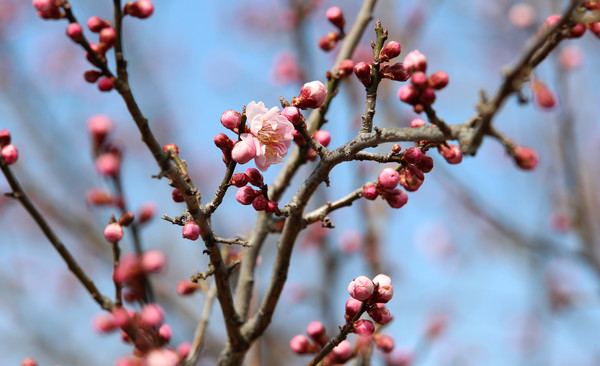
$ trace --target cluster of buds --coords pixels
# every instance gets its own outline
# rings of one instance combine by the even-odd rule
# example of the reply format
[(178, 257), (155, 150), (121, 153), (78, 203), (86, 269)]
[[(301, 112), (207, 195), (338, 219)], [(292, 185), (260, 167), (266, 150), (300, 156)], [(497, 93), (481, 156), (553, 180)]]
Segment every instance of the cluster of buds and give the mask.
[(125, 287), (127, 291), (124, 294), (124, 299), (129, 302), (143, 300), (144, 294), (144, 279), (146, 275), (160, 272), (166, 265), (166, 257), (161, 251), (155, 250), (149, 250), (140, 255), (133, 253), (128, 253), (122, 256), (114, 270), (113, 277), (114, 282), (119, 285)]
[(106, 139), (108, 135), (113, 129), (114, 125), (111, 119), (104, 115), (94, 115), (88, 119), (87, 126), (92, 139), (93, 150), (93, 154), (95, 158), (95, 166), (98, 173), (106, 177), (110, 177), (115, 178), (119, 174), (121, 165), (121, 154), (122, 156), (121, 149)]
[[(329, 340), (324, 326), (321, 322), (313, 321), (307, 327), (306, 332), (308, 336), (301, 334), (294, 336), (290, 341), (290, 347), (293, 352), (297, 354), (318, 354), (324, 346), (325, 347)], [(325, 365), (343, 364), (353, 357), (353, 352), (351, 344), (348, 341), (344, 340), (342, 342), (332, 349), (331, 353), (328, 354), (324, 361)]]
[(224, 133), (218, 133), (214, 138), (214, 144), (222, 151), (223, 155), (223, 162), (227, 165), (231, 161), (233, 148), (236, 143), (237, 142), (231, 139)]
[(404, 85), (399, 89), (398, 94), (399, 99), (404, 102), (411, 105), (416, 113), (421, 113), (426, 106), (432, 105), (436, 98), (435, 91), (440, 90), (447, 86), (449, 81), (447, 73), (443, 71), (438, 71), (428, 76), (426, 75), (427, 63), (426, 57), (417, 50), (414, 50), (405, 57), (403, 64), (404, 68), (410, 73), (411, 84)]
[(18, 151), (16, 147), (11, 144), (11, 135), (9, 131), (5, 129), (0, 131), (0, 153), (5, 164), (10, 165), (16, 162), (18, 158)]
[[(239, 188), (236, 194), (236, 200), (243, 205), (251, 205), (257, 211), (264, 211), (268, 213), (273, 213), (277, 212), (278, 208), (277, 202), (268, 200), (264, 194), (267, 188), (264, 182), (262, 174), (256, 168), (249, 168), (243, 173), (237, 173), (233, 175), (230, 184)], [(259, 189), (254, 189), (247, 184), (251, 184)]]
[[(90, 31), (98, 34), (99, 39), (97, 44), (92, 42), (89, 45), (98, 61), (102, 63), (106, 63), (106, 52), (115, 45), (117, 38), (116, 30), (112, 27), (110, 22), (97, 16), (93, 16), (88, 19), (87, 24)], [(84, 79), (90, 83), (96, 83), (100, 91), (109, 91), (113, 89), (114, 85), (114, 77), (106, 75), (102, 72), (91, 68), (84, 73)], [(75, 42), (83, 42), (83, 27), (78, 23), (70, 23), (67, 28), (66, 34)], [(86, 54), (88, 61), (94, 65), (98, 66), (92, 55), (88, 51)]]
[(345, 21), (343, 13), (339, 7), (332, 7), (327, 10), (326, 15), (328, 19), (337, 29), (336, 31), (332, 31), (323, 36), (319, 39), (318, 44), (319, 48), (325, 51), (331, 51), (337, 45), (338, 41), (344, 37), (344, 31)]
[[(410, 75), (403, 63), (398, 62), (391, 65), (387, 62), (399, 56), (401, 52), (401, 45), (395, 41), (390, 41), (384, 45), (379, 54), (379, 72), (383, 78), (386, 78), (391, 80), (404, 82), (409, 79)], [(357, 77), (365, 87), (369, 86), (371, 82), (372, 69), (374, 66), (372, 63), (360, 62), (354, 66), (354, 72)]]
[(63, 0), (33, 0), (33, 5), (37, 11), (38, 16), (44, 19), (60, 19), (65, 17), (66, 15), (61, 9), (62, 5), (66, 2)]
[[(100, 333), (106, 334), (121, 330), (121, 339), (127, 343), (133, 344), (135, 348), (134, 354), (146, 360), (145, 365), (178, 365), (187, 355), (188, 347), (181, 347), (181, 352), (168, 348), (163, 348), (171, 339), (172, 332), (171, 328), (168, 324), (164, 324), (164, 313), (161, 307), (153, 302), (145, 305), (137, 312), (121, 307), (117, 307), (107, 314), (98, 314), (92, 320), (92, 327)], [(126, 359), (120, 359), (118, 364), (135, 365), (140, 365), (140, 358), (130, 358)], [(149, 360), (160, 357), (163, 361), (160, 363), (151, 363)]]

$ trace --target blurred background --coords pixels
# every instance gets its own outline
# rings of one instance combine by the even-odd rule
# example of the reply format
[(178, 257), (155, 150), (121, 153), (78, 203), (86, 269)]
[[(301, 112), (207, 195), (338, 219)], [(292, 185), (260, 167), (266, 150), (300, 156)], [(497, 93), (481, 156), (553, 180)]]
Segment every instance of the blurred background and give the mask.
[[(547, 110), (536, 106), (528, 83), (523, 89), (526, 105), (511, 97), (494, 120), (495, 127), (517, 143), (537, 149), (541, 162), (535, 171), (520, 171), (496, 140), (487, 139), (475, 157), (465, 157), (460, 165), (449, 165), (432, 149), (435, 167), (402, 210), (392, 210), (384, 201), (362, 201), (330, 215), (336, 229), (321, 229), (319, 222), (307, 228), (296, 246), (285, 291), (268, 332), (248, 354), (247, 365), (305, 365), (311, 358), (291, 353), (287, 343), (313, 320), (323, 321), (332, 337), (343, 322), (348, 282), (358, 276), (385, 273), (394, 279), (395, 295), (388, 306), (395, 320), (383, 330), (395, 339), (396, 348), (390, 357), (375, 351), (373, 365), (413, 365), (432, 366), (503, 365), (588, 366), (600, 364), (600, 302), (600, 218), (598, 153), (600, 144), (600, 40), (589, 31), (582, 38), (565, 41), (533, 74), (557, 96), (557, 106)], [(85, 198), (93, 188), (115, 193), (115, 187), (96, 173), (86, 122), (91, 115), (106, 114), (117, 126), (109, 138), (123, 150), (122, 179), (125, 203), (136, 215), (145, 207), (154, 207), (156, 216), (138, 229), (144, 249), (160, 249), (168, 256), (168, 269), (151, 278), (158, 303), (167, 311), (166, 321), (173, 327), (172, 345), (191, 340), (205, 300), (202, 293), (183, 298), (175, 293), (176, 282), (208, 267), (201, 243), (182, 240), (180, 228), (160, 219), (163, 214), (175, 218), (185, 207), (172, 201), (167, 183), (150, 177), (159, 172), (117, 92), (101, 93), (81, 77), (90, 66), (80, 48), (65, 36), (66, 21), (40, 20), (29, 1), (0, 0), (0, 129), (8, 128), (21, 155), (13, 169), (31, 197), (102, 292), (113, 294), (111, 251), (101, 232), (116, 208), (90, 205)], [(331, 5), (343, 9), (349, 30), (360, 7), (361, 1), (264, 0), (216, 2), (155, 0), (155, 14), (147, 20), (124, 19), (124, 47), (133, 91), (160, 143), (176, 142), (205, 203), (213, 194), (225, 171), (220, 150), (211, 143), (215, 134), (226, 131), (218, 121), (222, 112), (262, 100), (267, 107), (279, 106), (279, 95), (291, 100), (305, 81), (324, 80), (339, 47), (326, 54), (317, 47), (318, 38), (334, 29), (324, 15)], [(18, 202), (0, 197), (0, 365), (17, 365), (26, 357), (35, 357), (41, 365), (108, 365), (132, 350), (115, 335), (96, 334), (90, 321), (99, 310)], [(473, 115), (482, 89), (492, 96), (501, 83), (503, 67), (514, 63), (547, 16), (561, 12), (565, 1), (462, 0), (380, 1), (374, 9), (392, 39), (402, 43), (401, 59), (414, 48), (428, 56), (428, 72), (443, 70), (450, 75), (450, 85), (438, 93), (434, 109), (449, 123), (462, 123)], [(352, 76), (344, 81), (327, 117), (332, 149), (356, 135), (364, 108), (364, 87)], [(341, 197), (377, 177), (381, 165), (351, 162), (334, 168), (329, 188), (322, 187), (309, 206), (314, 208)], [(238, 205), (231, 189), (212, 221), (220, 237), (247, 236), (257, 215), (251, 207)], [(401, 83), (386, 81), (381, 84), (375, 122), (380, 127), (408, 126), (416, 114), (396, 97)], [(220, 309), (214, 308), (200, 365), (213, 365), (225, 339)], [(72, 1), (73, 11), (83, 25), (92, 14), (111, 19), (112, 1)], [(259, 291), (268, 282), (277, 236), (271, 236), (262, 254), (257, 283)], [(353, 56), (354, 61), (368, 60), (374, 32), (371, 24)], [(281, 207), (314, 166), (311, 162), (300, 171)], [(265, 175), (267, 184), (275, 177), (279, 167), (273, 165)], [(128, 231), (122, 251), (133, 251)], [(379, 146), (378, 151), (387, 154), (392, 146)], [(2, 177), (0, 191), (11, 190)]]

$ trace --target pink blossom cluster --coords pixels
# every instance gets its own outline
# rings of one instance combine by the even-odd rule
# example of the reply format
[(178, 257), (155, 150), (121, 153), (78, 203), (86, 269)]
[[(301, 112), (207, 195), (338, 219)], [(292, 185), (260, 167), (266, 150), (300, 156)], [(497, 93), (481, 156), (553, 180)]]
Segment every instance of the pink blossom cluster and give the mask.
[(398, 92), (398, 98), (402, 101), (413, 106), (415, 113), (421, 113), (425, 107), (433, 104), (436, 98), (435, 90), (440, 90), (447, 86), (449, 81), (448, 75), (443, 71), (438, 71), (428, 76), (426, 74), (427, 64), (427, 60), (425, 56), (417, 50), (409, 52), (405, 58), (403, 63), (404, 67), (410, 74), (411, 84), (402, 85)]
[(161, 251), (155, 250), (150, 250), (145, 252), (140, 256), (134, 253), (128, 253), (120, 257), (117, 265), (114, 270), (113, 275), (113, 279), (115, 283), (123, 287), (127, 290), (124, 294), (124, 299), (129, 302), (140, 300), (144, 298), (144, 281), (145, 275), (157, 273), (163, 270), (166, 265), (166, 257)]
[(10, 165), (16, 162), (18, 158), (18, 151), (16, 147), (11, 144), (11, 135), (9, 131), (5, 129), (0, 130), (0, 154), (5, 164)]
[[(264, 211), (268, 213), (275, 213), (278, 209), (278, 204), (274, 201), (268, 200), (264, 192), (266, 191), (266, 187), (264, 183), (262, 174), (256, 168), (249, 168), (243, 173), (237, 173), (233, 175), (230, 184), (238, 188), (236, 195), (236, 200), (243, 205), (251, 205), (257, 211)], [(247, 184), (251, 184), (259, 189), (254, 189)]]
[[(401, 45), (395, 41), (390, 41), (384, 45), (379, 54), (379, 61), (381, 64), (379, 67), (379, 72), (383, 78), (386, 78), (391, 80), (404, 82), (409, 79), (410, 75), (403, 63), (398, 62), (391, 65), (387, 62), (399, 56), (401, 52)], [(359, 62), (354, 67), (354, 72), (356, 76), (366, 88), (371, 84), (373, 63), (368, 62)]]
[(344, 16), (342, 11), (339, 7), (335, 6), (330, 8), (326, 11), (326, 18), (338, 29), (329, 32), (320, 38), (318, 42), (318, 46), (324, 51), (331, 51), (344, 36), (344, 31), (345, 21)]
[[(320, 352), (323, 347), (325, 347), (329, 340), (324, 326), (321, 322), (313, 321), (307, 327), (306, 332), (308, 336), (301, 334), (294, 336), (290, 341), (290, 347), (293, 352), (297, 354), (316, 354)], [(343, 340), (335, 347), (332, 350), (326, 357), (324, 364), (331, 365), (344, 363), (351, 359), (354, 355), (350, 342)]]

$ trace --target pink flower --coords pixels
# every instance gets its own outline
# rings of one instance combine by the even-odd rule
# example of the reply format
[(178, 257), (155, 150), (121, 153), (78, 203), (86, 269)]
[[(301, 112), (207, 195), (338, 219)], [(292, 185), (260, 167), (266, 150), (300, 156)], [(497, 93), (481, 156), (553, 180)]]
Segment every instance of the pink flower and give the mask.
[[(277, 107), (267, 109), (262, 102), (256, 103), (254, 101), (249, 103), (246, 109), (246, 114), (250, 129), (250, 133), (245, 133), (241, 135), (241, 140), (236, 143), (232, 151), (232, 158), (237, 162), (241, 164), (245, 163), (254, 158), (257, 168), (262, 171), (266, 171), (270, 165), (283, 162), (283, 158), (285, 157), (293, 139), (292, 132), (294, 128), (291, 122), (285, 117), (280, 114)], [(253, 152), (255, 156), (250, 156)]]

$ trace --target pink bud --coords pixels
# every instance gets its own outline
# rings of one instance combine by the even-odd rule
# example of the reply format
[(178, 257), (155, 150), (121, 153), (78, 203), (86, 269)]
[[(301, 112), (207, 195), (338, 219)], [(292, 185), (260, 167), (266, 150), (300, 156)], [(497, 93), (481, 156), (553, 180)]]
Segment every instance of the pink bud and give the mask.
[(278, 208), (278, 203), (274, 201), (268, 201), (267, 207), (265, 210), (266, 213), (272, 213), (270, 214), (277, 212)]
[(227, 135), (223, 133), (220, 133), (215, 136), (213, 141), (216, 146), (222, 150), (228, 150), (232, 148), (234, 146), (231, 144), (231, 140)]
[(114, 124), (108, 116), (100, 114), (98, 114), (90, 117), (87, 122), (87, 126), (90, 133), (92, 137), (97, 143), (101, 143), (105, 138), (114, 128)]
[(414, 50), (407, 54), (403, 62), (403, 66), (412, 73), (418, 71), (425, 72), (427, 67), (427, 61), (426, 57), (417, 50)]
[(404, 190), (396, 188), (390, 191), (386, 192), (385, 199), (388, 203), (390, 207), (398, 209), (402, 207), (406, 204), (408, 200), (408, 196)]
[(101, 313), (93, 317), (92, 322), (92, 326), (94, 330), (100, 333), (107, 333), (116, 329), (117, 327), (112, 316), (113, 315)]
[(29, 358), (26, 358), (22, 361), (21, 366), (38, 366), (38, 364), (36, 360), (28, 357)]
[(369, 316), (377, 323), (383, 325), (389, 323), (392, 319), (391, 313), (390, 312), (387, 308), (383, 307), (375, 307), (368, 310), (368, 312)]
[(266, 198), (262, 195), (257, 195), (252, 202), (252, 204), (253, 208), (257, 211), (263, 211), (267, 208), (268, 204), (268, 202)]
[(327, 93), (324, 84), (319, 81), (311, 81), (313, 82), (306, 83), (301, 87), (300, 95), (292, 99), (292, 105), (298, 108), (303, 109), (310, 108), (315, 109), (321, 106), (325, 100)]
[(116, 42), (117, 36), (116, 31), (111, 27), (107, 27), (102, 29), (99, 33), (99, 41), (104, 44), (108, 48), (109, 48), (113, 47)]
[(151, 304), (144, 305), (140, 311), (141, 319), (144, 324), (149, 327), (154, 327), (158, 326), (163, 322), (164, 316), (162, 308), (158, 305), (154, 303), (149, 303)]
[(347, 320), (353, 319), (359, 311), (362, 305), (362, 301), (356, 300), (355, 298), (351, 297), (347, 300), (347, 301), (345, 305), (345, 316)]
[(393, 287), (391, 282), (391, 278), (388, 276), (383, 274), (379, 274), (373, 278), (373, 283), (377, 285), (375, 290), (374, 301), (381, 303), (387, 303), (392, 298), (393, 294)]
[(351, 74), (353, 71), (354, 67), (354, 63), (351, 59), (348, 59), (341, 61), (338, 68), (340, 77), (344, 77)]
[(428, 83), (429, 81), (429, 86), (430, 86), (435, 89), (438, 90), (442, 89), (447, 86), (449, 82), (449, 78), (447, 73), (443, 71), (437, 71), (429, 76)]
[(377, 198), (378, 194), (377, 189), (375, 186), (371, 185), (366, 185), (364, 186), (363, 187), (363, 197), (366, 199), (370, 200), (374, 200)]
[(182, 232), (183, 237), (187, 239), (192, 240), (194, 241), (198, 239), (200, 235), (201, 229), (199, 225), (192, 221), (188, 221), (183, 227)]
[(328, 339), (324, 325), (318, 321), (312, 321), (307, 327), (307, 332), (308, 336), (321, 346), (323, 346), (328, 343)]
[(3, 147), (2, 147), (1, 151), (1, 155), (4, 161), (7, 165), (10, 165), (16, 162), (18, 158), (18, 152), (17, 148), (13, 145), (10, 144)]
[(144, 19), (149, 17), (153, 14), (154, 8), (153, 3), (149, 0), (138, 0), (134, 2), (129, 2), (125, 4), (124, 10), (124, 14), (128, 14), (132, 16), (137, 18)]
[(374, 290), (374, 286), (372, 281), (368, 277), (364, 276), (359, 276), (351, 281), (351, 282), (348, 286), (348, 291), (350, 295), (357, 300), (363, 301), (367, 299), (373, 294)]
[(399, 171), (400, 176), (400, 183), (407, 191), (412, 192), (418, 190), (424, 181), (424, 176), (423, 172), (416, 167), (411, 165), (409, 165)]
[(309, 353), (310, 348), (310, 342), (306, 336), (302, 335), (295, 335), (290, 341), (290, 349), (295, 353), (300, 354), (304, 354)]
[(586, 30), (586, 26), (583, 24), (579, 23), (574, 25), (569, 36), (569, 38), (577, 38), (582, 37)]
[(172, 192), (172, 198), (174, 202), (184, 202), (184, 197), (180, 190), (176, 188), (174, 188)]
[(120, 169), (120, 158), (116, 154), (110, 153), (105, 153), (97, 157), (95, 164), (96, 169), (100, 175), (115, 177), (119, 173)]
[(235, 143), (231, 152), (231, 158), (236, 162), (240, 164), (244, 164), (248, 162), (254, 158), (257, 153), (253, 138), (248, 140), (241, 140)]
[(283, 116), (290, 122), (295, 126), (296, 126), (304, 121), (304, 119), (298, 108), (292, 106), (288, 107), (287, 107), (282, 110), (281, 115)]
[(245, 173), (248, 177), (249, 181), (249, 183), (257, 187), (261, 187), (264, 185), (263, 181), (263, 177), (261, 173), (255, 168), (247, 168), (245, 172)]
[(565, 69), (569, 70), (577, 68), (582, 64), (584, 56), (582, 49), (579, 46), (573, 45), (562, 48), (559, 54), (559, 62), (561, 66)]
[(462, 152), (458, 146), (450, 144), (448, 144), (448, 146), (441, 144), (442, 145), (438, 145), (438, 152), (445, 158), (448, 163), (453, 164), (457, 164), (461, 162), (462, 160)]
[(88, 19), (87, 24), (88, 28), (93, 32), (97, 33), (101, 31), (101, 30), (105, 28), (110, 27), (110, 23), (107, 21), (97, 16), (93, 16)]
[(514, 150), (514, 154), (513, 156), (515, 161), (519, 168), (526, 170), (531, 170), (535, 169), (538, 163), (538, 155), (536, 151), (530, 148), (521, 146), (517, 146)]
[(314, 132), (313, 136), (319, 143), (325, 147), (327, 147), (329, 144), (331, 140), (331, 136), (329, 132), (325, 130), (318, 130)]
[(107, 77), (104, 77), (99, 81), (97, 85), (99, 90), (105, 92), (111, 91), (114, 87), (114, 79), (110, 77), (106, 76)]
[(76, 23), (70, 23), (67, 27), (66, 33), (73, 41), (78, 42), (82, 40), (83, 40), (83, 30), (80, 24)]
[(394, 341), (391, 337), (377, 333), (373, 337), (375, 344), (379, 349), (385, 353), (389, 353), (393, 351), (394, 347)]
[(126, 211), (120, 216), (118, 220), (118, 224), (122, 226), (129, 226), (134, 220), (134, 214), (130, 211)]
[(164, 145), (163, 146), (163, 151), (173, 156), (179, 155), (180, 151), (177, 145), (173, 143), (168, 143)]
[(382, 62), (384, 62), (394, 58), (400, 55), (401, 51), (401, 46), (398, 42), (394, 41), (390, 41), (383, 47), (380, 53), (379, 60)]
[(384, 168), (380, 173), (378, 177), (378, 185), (385, 189), (392, 189), (396, 187), (399, 183), (400, 179), (399, 173), (395, 170), (391, 168)]
[(411, 121), (410, 126), (411, 127), (413, 128), (420, 127), (424, 126), (426, 123), (424, 120), (417, 118), (416, 118)]
[(403, 82), (408, 80), (410, 78), (410, 74), (404, 67), (402, 63), (398, 62), (391, 65), (385, 65), (381, 66), (380, 72), (384, 78), (387, 78), (391, 80)]
[(556, 104), (556, 100), (554, 94), (550, 90), (544, 83), (537, 81), (532, 84), (532, 87), (536, 103), (540, 107), (544, 109), (552, 109)]
[(84, 74), (84, 79), (89, 83), (95, 83), (103, 74), (103, 73), (96, 70), (90, 69), (91, 70), (87, 70)]
[(250, 205), (260, 192), (256, 191), (250, 187), (249, 186), (245, 186), (240, 188), (239, 188), (236, 194), (236, 200), (240, 203), (244, 205)]
[(177, 284), (176, 288), (176, 292), (180, 295), (188, 295), (192, 294), (197, 290), (200, 288), (196, 283), (192, 282), (189, 280), (182, 280)]
[(241, 122), (241, 115), (240, 113), (230, 109), (230, 110), (225, 111), (222, 115), (220, 119), (221, 122), (224, 127), (233, 131), (234, 129), (238, 128)]
[(138, 223), (141, 224), (148, 222), (151, 219), (156, 215), (158, 209), (155, 203), (153, 202), (149, 202), (142, 204), (139, 209), (138, 219)]
[(156, 349), (152, 350), (146, 355), (145, 360), (145, 366), (176, 366), (181, 364), (179, 355), (173, 350), (168, 348), (166, 349)]
[(358, 319), (360, 320), (355, 321), (353, 325), (354, 331), (356, 333), (360, 336), (363, 337), (370, 337), (374, 332), (375, 328), (372, 322), (368, 320), (362, 319)]
[(2, 129), (4, 130), (0, 130), (0, 148), (1, 148), (11, 143), (11, 136), (10, 132), (6, 129)]
[(433, 104), (436, 98), (435, 91), (432, 87), (428, 87), (423, 90), (422, 90), (420, 95), (419, 98), (419, 103), (425, 105), (429, 105)]
[(514, 4), (509, 10), (508, 17), (510, 23), (519, 28), (527, 28), (531, 26), (535, 23), (536, 19), (536, 13), (535, 8), (531, 5), (523, 2)]
[(417, 89), (413, 85), (405, 84), (400, 87), (398, 91), (398, 98), (402, 101), (406, 103), (411, 105), (415, 105), (419, 100), (420, 95)]
[(108, 205), (113, 202), (113, 198), (110, 192), (100, 189), (91, 188), (86, 194), (86, 202), (93, 205)]
[(39, 16), (45, 19), (60, 19), (62, 16), (60, 9), (56, 4), (56, 0), (33, 0), (33, 5), (38, 12)]
[(319, 39), (318, 44), (319, 48), (323, 50), (324, 51), (329, 51), (335, 48), (336, 45), (339, 40), (339, 35), (336, 31), (331, 31), (323, 36)]
[(155, 273), (160, 271), (165, 266), (166, 262), (166, 257), (161, 251), (157, 250), (151, 250), (143, 253), (141, 257), (141, 265), (144, 272), (151, 273)]
[(341, 342), (337, 346), (333, 348), (332, 352), (335, 358), (335, 361), (340, 363), (344, 363), (350, 359), (352, 358), (352, 348), (350, 343), (346, 340), (345, 340)]
[(167, 324), (162, 324), (164, 325), (161, 325), (158, 331), (158, 334), (161, 339), (166, 342), (170, 342), (169, 341), (171, 337), (172, 333), (171, 327)]
[(115, 269), (113, 275), (113, 279), (115, 282), (120, 284), (133, 279), (137, 277), (142, 274), (138, 256), (134, 253), (128, 253), (120, 257), (118, 265)]
[(362, 62), (358, 62), (354, 67), (354, 72), (356, 76), (362, 84), (366, 87), (370, 86), (371, 76), (371, 65), (368, 63)]
[(335, 26), (340, 29), (343, 29), (345, 24), (345, 20), (343, 14), (343, 13), (339, 7), (332, 7), (327, 10), (326, 15), (329, 21)]
[(418, 164), (421, 160), (423, 156), (423, 154), (421, 150), (415, 147), (411, 147), (406, 150), (402, 156), (405, 161), (410, 164)]
[(247, 185), (247, 184), (249, 180), (248, 176), (244, 173), (237, 173), (232, 176), (232, 177), (230, 181), (230, 184), (235, 186), (239, 188)]
[(411, 81), (412, 85), (413, 85), (419, 89), (420, 89), (424, 88), (428, 83), (428, 79), (424, 72), (417, 71), (412, 74)]
[(110, 223), (105, 227), (104, 232), (105, 237), (107, 241), (114, 243), (115, 243), (121, 240), (124, 234), (122, 227), (122, 226), (117, 223)]
[(120, 328), (124, 328), (130, 325), (132, 320), (132, 315), (130, 315), (130, 312), (122, 307), (116, 307), (111, 313), (113, 317), (113, 320), (116, 326)]
[(599, 39), (600, 37), (600, 21), (596, 22), (594, 22), (589, 24), (590, 31), (594, 33)]
[(433, 160), (431, 157), (424, 155), (421, 160), (417, 165), (417, 168), (423, 172), (424, 173), (429, 173), (433, 168)]

